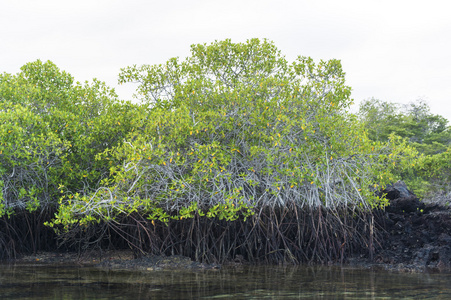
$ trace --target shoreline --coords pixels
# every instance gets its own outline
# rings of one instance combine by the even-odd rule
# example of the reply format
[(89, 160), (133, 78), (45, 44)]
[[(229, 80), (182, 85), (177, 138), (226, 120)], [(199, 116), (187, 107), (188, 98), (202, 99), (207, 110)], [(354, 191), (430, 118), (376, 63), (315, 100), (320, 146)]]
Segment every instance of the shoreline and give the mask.
[[(391, 204), (384, 210), (375, 213), (375, 224), (377, 228), (377, 241), (374, 246), (373, 257), (367, 254), (362, 255), (361, 248), (348, 254), (342, 262), (331, 262), (319, 265), (382, 269), (390, 271), (409, 272), (451, 272), (451, 207), (434, 203), (424, 204), (414, 194), (404, 197), (396, 197), (390, 200)], [(97, 250), (87, 250), (81, 253), (58, 251), (39, 251), (35, 254), (20, 256), (14, 259), (4, 260), (3, 262), (15, 264), (33, 263), (51, 265), (67, 265), (92, 266), (110, 269), (129, 269), (149, 271), (186, 269), (199, 270), (216, 270), (222, 267), (218, 264), (197, 262), (188, 257), (180, 255), (165, 256), (161, 255), (143, 255), (137, 258), (131, 249), (125, 250)], [(240, 254), (225, 262), (223, 266), (257, 265), (266, 264), (257, 262), (249, 263)], [(313, 265), (307, 263), (299, 265)]]

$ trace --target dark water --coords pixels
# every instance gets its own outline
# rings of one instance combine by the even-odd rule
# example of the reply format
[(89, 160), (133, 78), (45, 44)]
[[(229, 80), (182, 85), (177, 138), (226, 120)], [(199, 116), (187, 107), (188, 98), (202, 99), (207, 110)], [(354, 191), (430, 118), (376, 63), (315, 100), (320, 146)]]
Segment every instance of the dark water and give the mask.
[(84, 267), (29, 265), (0, 265), (0, 299), (389, 299), (393, 298), (414, 299), (451, 299), (451, 274), (411, 274), (333, 267), (251, 267), (227, 268), (217, 271), (182, 272), (178, 271), (115, 271)]

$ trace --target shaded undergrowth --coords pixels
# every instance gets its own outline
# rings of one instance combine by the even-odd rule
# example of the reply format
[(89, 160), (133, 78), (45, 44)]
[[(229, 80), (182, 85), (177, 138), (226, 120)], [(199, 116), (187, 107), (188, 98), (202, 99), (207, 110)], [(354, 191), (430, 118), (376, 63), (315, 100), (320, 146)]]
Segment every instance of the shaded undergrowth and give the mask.
[(0, 218), (0, 259), (12, 259), (22, 254), (35, 253), (38, 251), (50, 251), (58, 249), (57, 240), (57, 235), (53, 229), (43, 225), (43, 223), (50, 220), (53, 216), (54, 212), (47, 210), (31, 213), (24, 211), (14, 214), (10, 217), (4, 216)]
[(241, 219), (230, 221), (196, 215), (193, 219), (171, 220), (166, 224), (156, 221), (151, 221), (138, 214), (125, 216), (118, 222), (112, 222), (73, 227), (70, 231), (58, 234), (51, 228), (44, 226), (43, 222), (51, 218), (51, 213), (18, 214), (10, 218), (5, 217), (1, 219), (0, 242), (0, 259), (15, 258), (17, 255), (42, 251), (68, 250), (81, 252), (91, 249), (132, 249), (137, 257), (148, 254), (161, 255), (180, 255), (187, 256), (197, 261), (209, 263), (223, 263), (239, 257), (251, 263), (283, 263), (296, 264), (312, 262), (319, 263), (341, 262), (350, 255), (360, 254), (370, 257), (379, 244), (379, 230), (375, 224), (373, 213), (344, 210), (333, 211), (322, 208), (312, 209), (289, 207), (275, 209), (266, 207), (262, 209), (245, 221)]
[(59, 236), (60, 243), (79, 250), (85, 250), (93, 247), (104, 248), (132, 248), (137, 257), (145, 254), (164, 255), (183, 255), (198, 261), (209, 263), (223, 263), (240, 257), (251, 263), (285, 263), (296, 264), (312, 262), (319, 263), (342, 262), (349, 255), (361, 254), (370, 257), (379, 244), (379, 231), (375, 225), (373, 213), (344, 210), (340, 211), (333, 211), (322, 208), (316, 209), (302, 209), (295, 207), (286, 207), (278, 209), (265, 208), (246, 220), (239, 219), (234, 221), (219, 220), (218, 218), (208, 218), (197, 215), (192, 219), (170, 220), (167, 224), (156, 221), (150, 221), (139, 215), (130, 215), (117, 222), (104, 223), (85, 227), (77, 227)]

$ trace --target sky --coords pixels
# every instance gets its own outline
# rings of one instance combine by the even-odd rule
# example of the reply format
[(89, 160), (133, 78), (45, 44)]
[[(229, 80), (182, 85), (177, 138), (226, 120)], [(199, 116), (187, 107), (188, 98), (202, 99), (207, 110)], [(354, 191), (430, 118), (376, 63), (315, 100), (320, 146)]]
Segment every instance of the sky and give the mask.
[(141, 1), (135, 0), (66, 0), (1, 0), (0, 5), (0, 72), (18, 74), (22, 65), (39, 59), (43, 61), (49, 60), (74, 76), (77, 81), (98, 79), (113, 87), (122, 99), (131, 99), (135, 86), (129, 85), (118, 86), (117, 79), (121, 68), (133, 65), (165, 63), (171, 57), (187, 58), (191, 44), (208, 43), (229, 38), (234, 42), (243, 42), (251, 38), (266, 38), (274, 42), (278, 49), (292, 62), (298, 55), (312, 57), (315, 61), (333, 59), (341, 60), (348, 85), (352, 87), (352, 96), (358, 104), (361, 100), (373, 98), (403, 104), (422, 99), (428, 103), (433, 113), (442, 115), (451, 121), (451, 7), (447, 0), (410, 1), (400, 0), (299, 0), (295, 1), (285, 0), (188, 0)]

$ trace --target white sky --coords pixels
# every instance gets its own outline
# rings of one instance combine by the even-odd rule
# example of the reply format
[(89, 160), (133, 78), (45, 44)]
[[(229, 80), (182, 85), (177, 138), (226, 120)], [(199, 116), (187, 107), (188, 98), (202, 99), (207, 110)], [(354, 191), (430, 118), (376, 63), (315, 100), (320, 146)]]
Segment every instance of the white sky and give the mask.
[(297, 55), (310, 56), (316, 60), (336, 58), (342, 61), (348, 84), (353, 88), (353, 98), (358, 101), (373, 97), (386, 101), (405, 103), (421, 98), (427, 101), (434, 113), (443, 115), (451, 122), (451, 2), (443, 0), (411, 1), (399, 0), (299, 0), (295, 1), (243, 0), (161, 0), (157, 1), (81, 0), (74, 1), (54, 0), (0, 0), (0, 72), (17, 73), (22, 65), (37, 59), (53, 61), (59, 68), (72, 74), (78, 82), (98, 78), (114, 88), (123, 99), (131, 99), (132, 87), (117, 86), (117, 76), (121, 68), (131, 65), (164, 63), (168, 58), (176, 56), (183, 58), (189, 55), (190, 44), (205, 43), (231, 38), (233, 42), (242, 42), (250, 38), (269, 38), (291, 62)]

